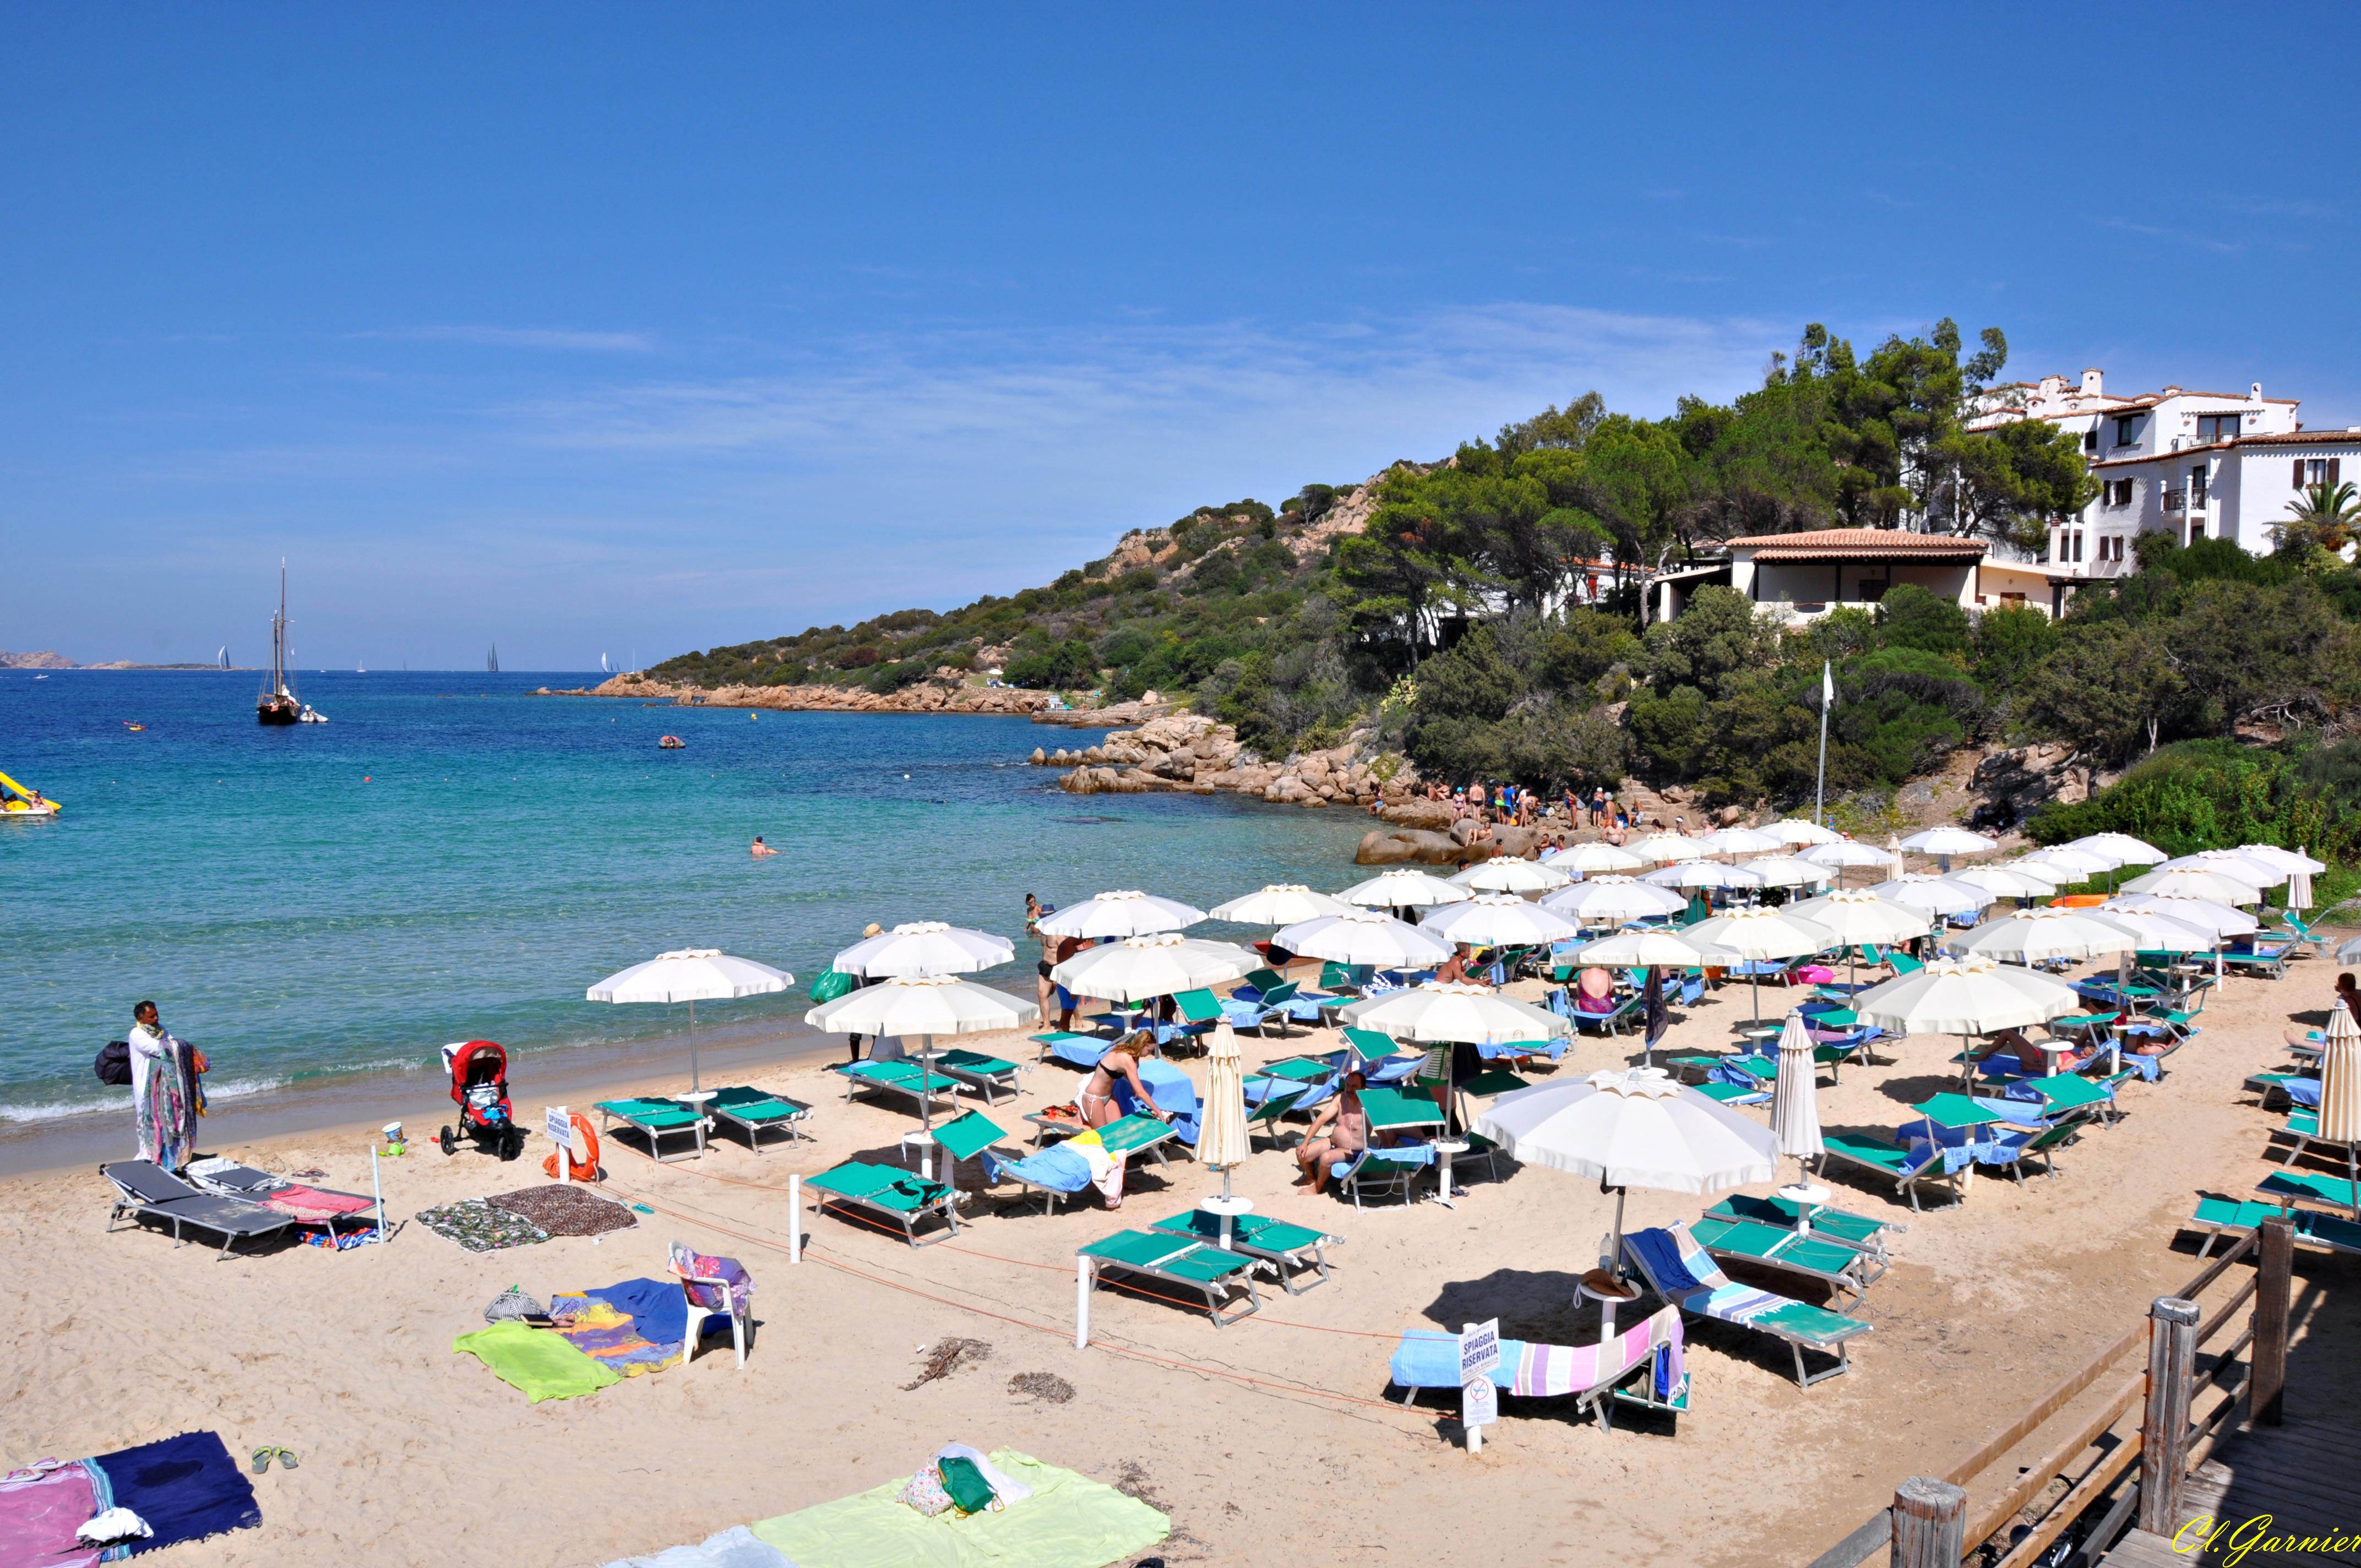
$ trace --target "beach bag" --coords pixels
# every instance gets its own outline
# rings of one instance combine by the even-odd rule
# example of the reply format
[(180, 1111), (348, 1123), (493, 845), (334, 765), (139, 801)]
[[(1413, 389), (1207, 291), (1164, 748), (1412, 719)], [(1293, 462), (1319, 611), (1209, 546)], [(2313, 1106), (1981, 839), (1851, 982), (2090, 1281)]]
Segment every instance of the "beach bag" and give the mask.
[(847, 995), (854, 987), (853, 976), (831, 968), (816, 979), (808, 989), (809, 1000), (816, 1004), (823, 1004)]
[(548, 1315), (545, 1308), (513, 1284), (489, 1303), (484, 1310), (484, 1316), (488, 1322), (496, 1323), (506, 1321), (521, 1321), (528, 1318), (545, 1319)]
[(939, 1457), (937, 1468), (941, 1486), (954, 1507), (963, 1515), (977, 1513), (993, 1507), (995, 1501), (994, 1491), (972, 1461), (954, 1456)]
[(128, 1041), (110, 1041), (104, 1046), (94, 1059), (93, 1068), (96, 1078), (103, 1084), (116, 1086), (130, 1086), (133, 1080)]

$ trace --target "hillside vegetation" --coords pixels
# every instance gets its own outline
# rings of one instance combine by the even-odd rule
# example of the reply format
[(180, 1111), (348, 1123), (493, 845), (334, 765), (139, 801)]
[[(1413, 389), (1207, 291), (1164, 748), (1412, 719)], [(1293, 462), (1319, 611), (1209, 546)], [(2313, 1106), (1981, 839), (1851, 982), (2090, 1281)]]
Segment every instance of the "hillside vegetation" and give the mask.
[(1611, 412), (1591, 393), (1464, 444), (1436, 464), (1398, 463), (1363, 486), (1309, 485), (1278, 509), (1252, 499), (1204, 507), (1166, 526), (1126, 533), (1115, 551), (1042, 587), (941, 612), (920, 609), (669, 660), (650, 674), (701, 685), (839, 684), (887, 692), (938, 674), (998, 669), (1010, 684), (1128, 698), (1154, 689), (1235, 725), (1240, 741), (1267, 756), (1330, 746), (1364, 725), (1433, 777), (1508, 779), (1550, 788), (1642, 778), (1692, 785), (1710, 803), (1795, 802), (1811, 794), (1823, 663), (1834, 672), (1828, 779), (1832, 795), (1892, 789), (1969, 742), (2055, 740), (2111, 769), (2180, 740), (2280, 738), (2275, 766), (2348, 771), (2337, 740), (2361, 696), (2361, 575), (2326, 549), (2318, 529), (2288, 529), (2279, 555), (2258, 559), (2224, 542), (2142, 537), (2137, 571), (2083, 587), (2060, 623), (2031, 609), (1998, 609), (1978, 615), (1905, 586), (1872, 611), (1847, 608), (1805, 628), (1784, 629), (1730, 589), (1702, 588), (1675, 623), (1641, 627), (1644, 580), (1724, 537), (1828, 526), (1913, 526), (2030, 543), (2095, 489), (2071, 437), (2035, 421), (1970, 432), (1962, 415), (2005, 363), (2005, 340), (1989, 328), (1971, 355), (1948, 320), (1924, 338), (1891, 338), (1865, 356), (1815, 324), (1752, 391), (1724, 406), (1686, 397), (1664, 421)]

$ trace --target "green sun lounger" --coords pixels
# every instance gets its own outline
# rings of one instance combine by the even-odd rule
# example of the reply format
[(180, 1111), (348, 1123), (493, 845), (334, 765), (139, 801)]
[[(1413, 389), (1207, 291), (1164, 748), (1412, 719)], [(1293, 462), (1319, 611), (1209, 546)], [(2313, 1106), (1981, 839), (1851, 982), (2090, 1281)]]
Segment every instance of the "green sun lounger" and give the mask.
[(2318, 1136), (2318, 1112), (2308, 1108), (2292, 1108), (2281, 1126), (2270, 1129), (2269, 1136), (2274, 1145), (2283, 1140), (2292, 1144), (2287, 1157), (2290, 1164), (2305, 1154), (2311, 1141)]
[(1844, 1306), (1857, 1307), (1865, 1296), (1871, 1276), (1862, 1254), (1828, 1239), (1799, 1234), (1792, 1228), (1708, 1215), (1688, 1225), (1691, 1235), (1710, 1255), (1723, 1262), (1736, 1261), (1784, 1271), (1824, 1282), (1840, 1296), (1849, 1293), (1853, 1299)]
[(1977, 1163), (2005, 1170), (2019, 1186), (2023, 1186), (2023, 1166), (2027, 1158), (2040, 1158), (2046, 1178), (2053, 1179), (2057, 1172), (2055, 1151), (2079, 1138), (2084, 1123), (2076, 1115), (2032, 1132), (2008, 1134), (1997, 1141), (2005, 1152), (2005, 1157), (1980, 1157)]
[(1370, 1086), (1358, 1092), (1372, 1134), (1444, 1126), (1445, 1114), (1428, 1092), (1413, 1093), (1385, 1086)]
[(2018, 1080), (2016, 1086), (2027, 1088), (2040, 1096), (2041, 1111), (2046, 1119), (2073, 1118), (2112, 1123), (2116, 1117), (2114, 1098), (2108, 1086), (2073, 1072)]
[[(1113, 1269), (1203, 1295), (1208, 1316), (1220, 1328), (1260, 1310), (1253, 1276), (1258, 1269), (1271, 1266), (1244, 1254), (1171, 1234), (1125, 1231), (1079, 1249), (1077, 1255), (1088, 1263), (1091, 1286), (1095, 1289), (1102, 1273)], [(1224, 1307), (1242, 1288), (1247, 1304), (1224, 1315)]]
[[(1908, 1227), (1897, 1223), (1821, 1206), (1811, 1213), (1810, 1234), (1861, 1253), (1875, 1267), (1864, 1276), (1864, 1283), (1872, 1283), (1883, 1273), (1890, 1261), (1886, 1242), (1887, 1232), (1905, 1232)], [(1792, 1201), (1775, 1196), (1755, 1197), (1733, 1194), (1707, 1211), (1707, 1218), (1747, 1221), (1761, 1224), (1795, 1229), (1801, 1213), (1801, 1206)]]
[[(1624, 1255), (1654, 1289), (1689, 1314), (1773, 1336), (1790, 1345), (1799, 1388), (1850, 1371), (1849, 1341), (1873, 1326), (1854, 1317), (1732, 1283), (1712, 1262), (1685, 1224), (1677, 1223), (1664, 1229), (1638, 1231), (1624, 1236)], [(1679, 1269), (1697, 1283), (1692, 1287), (1660, 1276), (1649, 1259), (1651, 1255), (1676, 1254)], [(1835, 1357), (1835, 1366), (1808, 1374), (1803, 1354), (1807, 1348)]]
[(1266, 1064), (1256, 1075), (1280, 1078), (1307, 1084), (1322, 1083), (1336, 1073), (1335, 1062), (1320, 1058), (1294, 1057)]
[[(914, 1248), (946, 1240), (958, 1233), (952, 1189), (948, 1183), (930, 1181), (895, 1168), (854, 1161), (804, 1179), (804, 1185), (824, 1194), (815, 1207), (823, 1212), (833, 1205), (867, 1211), (895, 1223)], [(922, 1242), (916, 1236), (917, 1224), (931, 1215), (945, 1220), (949, 1231)]]
[(1005, 1090), (1013, 1095), (1017, 1091), (1020, 1069), (1016, 1063), (982, 1053), (961, 1049), (939, 1053), (933, 1063), (937, 1071), (982, 1090), (988, 1105), (996, 1103), (995, 1091)]
[(856, 1092), (864, 1091), (898, 1096), (907, 1101), (913, 1111), (922, 1108), (922, 1082), (925, 1099), (939, 1101), (947, 1106), (952, 1103), (958, 1081), (939, 1072), (927, 1075), (914, 1061), (872, 1060), (835, 1064), (828, 1069), (842, 1076), (847, 1081), (846, 1098), (849, 1103)]
[(2213, 1244), (2226, 1234), (2243, 1234), (2257, 1228), (2265, 1219), (2284, 1213), (2293, 1221), (2295, 1242), (2352, 1255), (2361, 1255), (2361, 1225), (2347, 1218), (2304, 1210), (2286, 1211), (2275, 1205), (2255, 1201), (2201, 1198), (2187, 1228), (2208, 1233), (2200, 1253), (2201, 1259), (2208, 1255)]
[[(1284, 1291), (1297, 1296), (1331, 1278), (1323, 1246), (1343, 1238), (1316, 1230), (1262, 1215), (1244, 1214), (1233, 1218), (1230, 1250), (1273, 1264)], [(1158, 1223), (1155, 1231), (1219, 1245), (1223, 1224), (1219, 1216), (1193, 1209)]]
[(2317, 1203), (2351, 1214), (2355, 1210), (2356, 1184), (2347, 1179), (2301, 1171), (2283, 1170), (2273, 1173), (2257, 1185), (2257, 1190), (2279, 1200), (2282, 1206), (2290, 1208), (2299, 1203)]
[(1279, 1125), (1280, 1120), (1296, 1107), (1311, 1091), (1305, 1089), (1292, 1091), (1279, 1091), (1269, 1094), (1247, 1114), (1246, 1123), (1250, 1141), (1253, 1134), (1258, 1130), (1271, 1136), (1276, 1145), (1281, 1136)]
[(1773, 1097), (1768, 1088), (1752, 1087), (1713, 1081), (1708, 1081), (1695, 1086), (1697, 1091), (1720, 1103), (1735, 1105), (1755, 1105), (1768, 1102)]
[(606, 1119), (604, 1130), (609, 1130), (619, 1121), (647, 1136), (650, 1157), (661, 1163), (667, 1158), (661, 1152), (661, 1139), (667, 1135), (688, 1135), (694, 1138), (694, 1152), (669, 1157), (702, 1157), (708, 1118), (670, 1099), (629, 1099), (597, 1102), (593, 1105)]
[(761, 1154), (763, 1133), (783, 1133), (789, 1144), (807, 1135), (796, 1124), (811, 1117), (811, 1107), (746, 1085), (714, 1091), (702, 1108), (718, 1128), (723, 1125), (733, 1126), (745, 1135), (752, 1151)]
[(1896, 1196), (1906, 1196), (1915, 1212), (1922, 1211), (1917, 1190), (1924, 1184), (1939, 1183), (1947, 1186), (1955, 1204), (1964, 1199), (1957, 1175), (1943, 1170), (1943, 1150), (1930, 1146), (1923, 1157), (1914, 1161), (1908, 1150), (1890, 1139), (1873, 1135), (1823, 1131), (1822, 1171), (1832, 1162), (1861, 1170), (1894, 1182)]

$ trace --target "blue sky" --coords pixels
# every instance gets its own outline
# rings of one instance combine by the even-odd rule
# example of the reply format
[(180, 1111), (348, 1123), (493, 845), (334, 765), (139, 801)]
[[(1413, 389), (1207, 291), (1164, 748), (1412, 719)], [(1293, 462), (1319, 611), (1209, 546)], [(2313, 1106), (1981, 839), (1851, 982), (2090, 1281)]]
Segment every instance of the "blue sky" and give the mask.
[(2112, 385), (2235, 387), (2303, 398), (2310, 425), (2361, 423), (2349, 104), (2336, 76), (2361, 32), (2352, 7), (1813, 8), (1118, 7), (90, 6), (0, 10), (0, 648), (55, 647), (80, 659), (261, 657), (277, 561), (291, 559), (302, 662), (474, 665), (495, 640), (509, 668), (578, 668), (1017, 589), (1201, 504), (1359, 477), (1595, 387), (1633, 412), (1742, 390), (1808, 319), (1863, 341), (1950, 316), (2009, 333), (2013, 375), (2104, 366)]

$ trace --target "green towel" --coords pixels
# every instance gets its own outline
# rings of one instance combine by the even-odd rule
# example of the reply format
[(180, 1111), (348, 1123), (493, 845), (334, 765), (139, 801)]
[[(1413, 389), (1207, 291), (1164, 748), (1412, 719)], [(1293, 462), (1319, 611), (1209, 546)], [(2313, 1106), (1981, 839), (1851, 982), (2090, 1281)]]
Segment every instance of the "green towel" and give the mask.
[(870, 1491), (753, 1524), (751, 1532), (795, 1562), (840, 1568), (1096, 1568), (1128, 1558), (1165, 1538), (1170, 1524), (1165, 1515), (1109, 1487), (1008, 1449), (991, 1453), (991, 1462), (1018, 1484), (1033, 1488), (1033, 1497), (1005, 1509), (960, 1518), (948, 1513), (929, 1519), (895, 1500), (907, 1477), (897, 1478)]
[(621, 1376), (552, 1331), (532, 1327), (511, 1320), (454, 1339), (453, 1351), (477, 1356), (494, 1375), (526, 1394), (531, 1402), (584, 1396), (622, 1380)]

